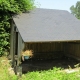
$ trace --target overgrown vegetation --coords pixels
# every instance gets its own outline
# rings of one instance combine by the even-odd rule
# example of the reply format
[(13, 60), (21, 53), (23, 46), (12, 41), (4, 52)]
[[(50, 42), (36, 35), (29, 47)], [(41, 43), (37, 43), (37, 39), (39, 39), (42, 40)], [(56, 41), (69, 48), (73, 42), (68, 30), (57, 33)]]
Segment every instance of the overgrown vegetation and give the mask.
[(10, 46), (9, 48), (9, 44), (10, 30), (10, 24), (11, 16), (15, 14), (18, 14), (22, 12), (25, 12), (34, 8), (34, 0), (0, 0), (0, 56), (4, 54), (8, 49), (9, 51)]
[[(0, 80), (80, 80), (80, 71), (75, 72), (71, 73), (66, 73), (64, 70), (64, 69), (53, 67), (52, 71), (51, 69), (49, 70), (44, 71), (46, 70), (43, 71), (38, 71), (28, 72), (27, 74), (23, 74), (22, 77), (20, 77), (14, 74), (10, 68), (11, 68), (9, 62), (6, 57), (1, 57), (0, 60)], [(77, 66), (78, 68), (79, 70), (79, 66)]]
[(25, 76), (24, 80), (80, 80), (80, 74), (79, 76), (80, 72), (68, 73), (65, 72), (59, 68), (54, 67), (53, 70), (44, 71), (38, 72), (40, 71), (32, 72), (31, 72), (25, 75), (24, 78)]
[(5, 57), (0, 57), (0, 80), (17, 80), (18, 77), (14, 74), (15, 73), (11, 71), (11, 67), (9, 63), (7, 58)]

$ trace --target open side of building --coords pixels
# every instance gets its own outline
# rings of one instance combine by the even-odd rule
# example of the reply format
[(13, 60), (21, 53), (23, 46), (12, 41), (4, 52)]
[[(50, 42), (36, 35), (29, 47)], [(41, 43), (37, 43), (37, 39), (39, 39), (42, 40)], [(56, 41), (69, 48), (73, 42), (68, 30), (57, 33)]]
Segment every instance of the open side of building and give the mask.
[[(30, 49), (34, 51), (34, 53), (32, 54), (34, 54), (33, 58), (51, 58), (60, 57), (64, 55), (68, 55), (78, 59), (80, 59), (80, 21), (77, 19), (71, 14), (67, 11), (63, 10), (44, 9), (37, 8), (37, 9), (32, 10), (27, 13), (23, 13), (20, 15), (14, 16), (13, 19), (11, 29), (11, 45), (10, 43), (11, 47), (10, 52), (12, 61), (15, 68), (15, 61), (17, 66), (20, 64), (21, 58), (21, 53), (25, 48), (25, 50)], [(17, 56), (15, 59), (16, 54)]]

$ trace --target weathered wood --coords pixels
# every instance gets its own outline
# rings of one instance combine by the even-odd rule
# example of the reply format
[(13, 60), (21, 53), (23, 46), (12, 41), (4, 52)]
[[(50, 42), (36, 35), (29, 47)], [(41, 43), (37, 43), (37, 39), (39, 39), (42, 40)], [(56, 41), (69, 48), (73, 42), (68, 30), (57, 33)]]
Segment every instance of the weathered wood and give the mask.
[(74, 42), (76, 43), (71, 42), (73, 43), (66, 43), (65, 50), (65, 54), (73, 55), (75, 57), (80, 57), (80, 46), (79, 42)]
[(26, 49), (30, 49), (34, 51), (35, 52), (48, 52), (59, 51), (63, 51), (63, 43), (26, 43), (26, 47), (27, 45)]
[(13, 58), (14, 54), (14, 41), (13, 43), (14, 39), (14, 25), (12, 20), (11, 23), (11, 29), (10, 42), (10, 54), (12, 62), (15, 60)]
[(17, 61), (17, 65), (18, 67), (21, 61), (21, 53), (24, 47), (24, 42), (22, 40), (20, 33), (18, 33), (18, 53), (17, 51), (18, 55), (17, 53), (18, 57)]
[(52, 58), (56, 57), (60, 57), (63, 56), (63, 52), (64, 54), (63, 49), (63, 43), (56, 43), (58, 42), (54, 43), (55, 42), (51, 43), (26, 43), (25, 46), (25, 50), (30, 49), (28, 50), (33, 50), (33, 57), (38, 58), (46, 58), (47, 59), (52, 57)]
[[(38, 57), (39, 56), (40, 57), (44, 55), (45, 57), (45, 55), (50, 57), (51, 56), (53, 55), (51, 54), (49, 53), (53, 53), (54, 56), (55, 53), (55, 51), (57, 56), (59, 56), (59, 54), (63, 54), (59, 52), (63, 52), (65, 55), (68, 54), (72, 55), (76, 57), (80, 57), (80, 42), (56, 42), (48, 43), (50, 42), (46, 43), (45, 42), (43, 43), (26, 43), (27, 47), (26, 49), (30, 49), (34, 51), (34, 55)], [(58, 52), (58, 55), (57, 54)]]

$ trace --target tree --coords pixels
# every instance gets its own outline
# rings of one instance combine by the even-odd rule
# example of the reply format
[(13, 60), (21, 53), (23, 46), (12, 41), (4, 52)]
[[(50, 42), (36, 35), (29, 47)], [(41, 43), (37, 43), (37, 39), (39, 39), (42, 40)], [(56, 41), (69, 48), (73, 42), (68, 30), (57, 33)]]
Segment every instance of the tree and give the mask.
[(76, 17), (79, 19), (80, 19), (80, 1), (78, 1), (75, 6), (73, 5), (70, 7), (71, 13)]
[(7, 51), (8, 51), (10, 47), (9, 48), (9, 43), (10, 29), (10, 23), (11, 15), (18, 14), (22, 12), (25, 12), (34, 8), (35, 7), (34, 4), (34, 0), (0, 0), (0, 57), (2, 55)]

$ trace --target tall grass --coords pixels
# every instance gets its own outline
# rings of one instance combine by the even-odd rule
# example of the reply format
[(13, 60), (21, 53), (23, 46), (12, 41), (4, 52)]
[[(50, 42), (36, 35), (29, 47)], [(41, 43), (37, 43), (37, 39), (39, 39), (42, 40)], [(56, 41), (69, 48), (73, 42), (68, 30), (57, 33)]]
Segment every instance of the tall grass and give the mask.
[(54, 67), (51, 71), (51, 68), (50, 70), (42, 71), (37, 71), (29, 72), (25, 74), (22, 75), (22, 77), (20, 77), (14, 74), (15, 73), (10, 73), (9, 68), (10, 70), (10, 65), (6, 57), (0, 57), (0, 80), (80, 80), (80, 71), (71, 73), (66, 73), (63, 69)]
[(17, 80), (17, 76), (12, 72), (10, 71), (11, 67), (9, 63), (7, 58), (5, 57), (0, 57), (0, 80)]

